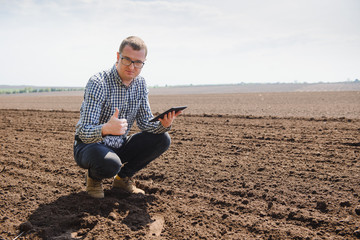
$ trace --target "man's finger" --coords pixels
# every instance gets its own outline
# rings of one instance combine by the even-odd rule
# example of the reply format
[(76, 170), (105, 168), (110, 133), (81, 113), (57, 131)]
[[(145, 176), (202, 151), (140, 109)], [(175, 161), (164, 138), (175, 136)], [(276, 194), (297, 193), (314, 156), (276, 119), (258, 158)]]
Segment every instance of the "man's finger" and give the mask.
[(179, 111), (175, 113), (175, 117), (181, 114), (182, 112), (183, 111)]
[(119, 111), (119, 109), (117, 108), (115, 108), (115, 112), (112, 117), (114, 117), (118, 119)]
[(173, 119), (175, 116), (176, 112), (174, 111), (173, 111), (169, 113), (168, 118), (169, 119)]

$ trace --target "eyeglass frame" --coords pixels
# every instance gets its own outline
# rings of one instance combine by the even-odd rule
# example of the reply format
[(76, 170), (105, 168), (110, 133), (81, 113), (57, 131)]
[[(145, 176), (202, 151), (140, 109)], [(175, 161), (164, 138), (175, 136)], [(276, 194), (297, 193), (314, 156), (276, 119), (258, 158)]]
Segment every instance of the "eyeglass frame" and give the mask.
[[(139, 61), (141, 60), (134, 61), (127, 57), (123, 57), (121, 53), (120, 56), (120, 60), (121, 64), (122, 64), (126, 66), (130, 66), (132, 63), (136, 69), (137, 68), (142, 69), (145, 63), (146, 62)], [(123, 63), (122, 59), (123, 60), (124, 59), (131, 62), (131, 63), (127, 65)], [(141, 67), (138, 67), (134, 64), (142, 64)]]

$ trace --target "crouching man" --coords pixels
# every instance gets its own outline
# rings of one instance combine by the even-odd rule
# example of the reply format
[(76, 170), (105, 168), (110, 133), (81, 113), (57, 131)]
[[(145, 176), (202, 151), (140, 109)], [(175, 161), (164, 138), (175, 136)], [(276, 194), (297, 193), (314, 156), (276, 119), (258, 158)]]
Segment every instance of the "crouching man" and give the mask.
[[(147, 53), (147, 48), (144, 42), (140, 38), (132, 36), (127, 38), (121, 43), (117, 57), (117, 61), (111, 69), (100, 72), (90, 78), (86, 86), (83, 100), (80, 111), (80, 118), (76, 126), (74, 149), (74, 157), (76, 162), (80, 167), (88, 170), (86, 174), (86, 190), (91, 197), (98, 198), (104, 198), (104, 193), (102, 185), (102, 179), (109, 178), (114, 178), (113, 187), (122, 189), (130, 193), (137, 193), (144, 194), (143, 190), (136, 187), (132, 179), (135, 173), (147, 166), (150, 162), (157, 158), (170, 147), (170, 137), (167, 132), (174, 120), (181, 112), (171, 112), (156, 122), (149, 122), (153, 117), (149, 104), (148, 95), (145, 79), (139, 75), (146, 59)], [(135, 121), (141, 132), (127, 136)]]

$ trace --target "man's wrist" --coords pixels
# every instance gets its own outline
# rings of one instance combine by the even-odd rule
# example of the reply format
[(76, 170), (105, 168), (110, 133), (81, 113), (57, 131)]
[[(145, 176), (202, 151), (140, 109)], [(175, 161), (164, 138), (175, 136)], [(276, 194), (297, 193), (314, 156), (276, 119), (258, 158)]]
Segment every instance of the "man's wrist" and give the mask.
[(102, 137), (103, 137), (109, 134), (107, 130), (107, 125), (108, 127), (107, 123), (106, 123), (102, 125), (101, 129), (101, 133)]

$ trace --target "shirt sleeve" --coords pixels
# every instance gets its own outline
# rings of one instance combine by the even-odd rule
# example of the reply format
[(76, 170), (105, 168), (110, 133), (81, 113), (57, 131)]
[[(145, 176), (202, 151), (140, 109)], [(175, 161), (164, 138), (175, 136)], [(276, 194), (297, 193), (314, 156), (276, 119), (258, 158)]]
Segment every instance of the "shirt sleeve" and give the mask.
[(100, 116), (102, 107), (104, 100), (104, 91), (102, 85), (94, 79), (90, 79), (86, 87), (84, 96), (84, 100), (81, 107), (80, 115), (80, 119), (77, 126), (79, 138), (85, 143), (91, 143), (98, 142), (103, 140), (101, 131), (103, 124), (100, 124)]

